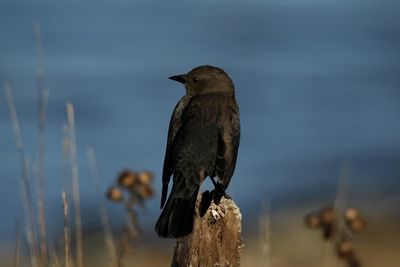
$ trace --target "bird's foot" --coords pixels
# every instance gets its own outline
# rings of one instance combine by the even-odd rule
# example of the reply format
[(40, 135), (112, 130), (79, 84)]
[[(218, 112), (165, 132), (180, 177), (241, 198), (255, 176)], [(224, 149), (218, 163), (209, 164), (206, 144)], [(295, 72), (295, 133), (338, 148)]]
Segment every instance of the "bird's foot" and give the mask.
[(220, 204), (222, 197), (223, 197), (227, 199), (232, 199), (229, 195), (224, 192), (218, 192), (215, 190), (214, 189), (211, 193), (213, 194), (213, 199), (215, 204), (218, 205)]
[(221, 200), (223, 196), (224, 197), (228, 199), (231, 199), (231, 197), (226, 194), (222, 184), (218, 183), (216, 183), (215, 188), (212, 192), (213, 194), (213, 199), (215, 204), (218, 206)]
[(229, 199), (233, 199), (228, 195), (226, 194), (224, 186), (220, 183), (215, 181), (214, 177), (210, 177), (211, 180), (215, 188), (216, 189), (212, 190), (210, 194), (212, 194), (212, 199), (213, 199), (215, 204), (218, 205), (220, 202), (222, 197)]
[(226, 207), (223, 205), (214, 205), (210, 210), (210, 211), (211, 216), (209, 218), (210, 225), (215, 223), (221, 219), (225, 217), (226, 211)]
[(203, 192), (200, 204), (199, 213), (200, 217), (203, 217), (204, 215), (207, 211), (210, 206), (213, 199), (213, 192), (211, 192), (207, 190), (208, 191)]
[(231, 198), (228, 194), (225, 193), (227, 192), (224, 192), (223, 197), (227, 199), (232, 200), (232, 196)]

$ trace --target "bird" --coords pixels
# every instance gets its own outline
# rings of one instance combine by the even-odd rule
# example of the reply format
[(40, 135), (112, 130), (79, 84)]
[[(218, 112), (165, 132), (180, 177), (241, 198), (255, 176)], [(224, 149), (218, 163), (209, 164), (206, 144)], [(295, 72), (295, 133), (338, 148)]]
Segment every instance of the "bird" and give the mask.
[[(169, 77), (169, 79), (182, 83), (186, 89), (186, 93), (177, 104), (174, 110), (170, 121), (162, 177), (161, 214), (156, 224), (155, 229), (158, 235), (163, 238), (179, 238), (190, 234), (193, 229), (196, 199), (202, 182), (209, 176), (215, 187), (212, 197), (215, 203), (219, 204), (222, 196), (227, 196), (225, 192), (229, 184), (235, 169), (240, 141), (240, 120), (239, 109), (236, 99), (233, 81), (223, 69), (208, 65), (202, 65), (193, 69), (188, 73)], [(167, 201), (168, 187), (172, 175), (173, 184)]]

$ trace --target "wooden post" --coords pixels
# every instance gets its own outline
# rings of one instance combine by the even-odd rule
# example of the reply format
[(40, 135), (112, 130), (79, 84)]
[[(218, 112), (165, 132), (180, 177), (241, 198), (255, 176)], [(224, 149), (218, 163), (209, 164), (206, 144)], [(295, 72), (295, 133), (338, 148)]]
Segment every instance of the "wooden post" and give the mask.
[(240, 253), (243, 246), (241, 234), (241, 212), (232, 199), (222, 198), (220, 203), (216, 206), (213, 201), (202, 218), (199, 214), (199, 207), (201, 200), (201, 196), (199, 194), (196, 205), (196, 212), (193, 232), (189, 235), (176, 241), (174, 255), (171, 267), (209, 267), (213, 266), (226, 267), (236, 267), (240, 266)]

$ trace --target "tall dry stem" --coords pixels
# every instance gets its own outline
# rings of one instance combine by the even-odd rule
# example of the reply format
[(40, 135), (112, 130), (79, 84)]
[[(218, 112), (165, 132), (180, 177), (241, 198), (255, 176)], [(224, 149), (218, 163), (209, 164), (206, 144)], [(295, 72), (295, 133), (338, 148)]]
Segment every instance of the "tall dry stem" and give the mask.
[[(335, 210), (338, 215), (344, 213), (346, 206), (346, 200), (348, 192), (350, 182), (352, 174), (352, 167), (351, 163), (347, 161), (343, 161), (341, 164), (340, 172), (338, 177), (338, 181), (336, 193), (334, 203), (333, 209)], [(337, 244), (339, 240), (338, 239), (341, 235), (344, 229), (344, 220), (340, 219), (336, 229), (337, 233), (335, 236), (334, 242), (330, 242), (329, 240), (326, 240), (323, 263), (323, 267), (331, 266), (330, 253), (334, 246), (334, 244)], [(335, 257), (335, 266), (338, 266), (339, 262), (337, 257)]]
[(63, 210), (64, 216), (64, 247), (63, 245), (64, 253), (64, 267), (72, 267), (73, 265), (71, 253), (71, 241), (70, 237), (71, 235), (70, 218), (69, 197), (68, 197), (71, 193), (70, 187), (69, 170), (69, 145), (68, 126), (63, 124), (63, 139), (62, 144), (63, 150), (62, 148), (63, 170), (63, 187), (64, 189), (62, 193)]
[(76, 250), (76, 261), (77, 267), (83, 267), (82, 234), (81, 216), (80, 207), (80, 199), (79, 178), (77, 157), (76, 144), (75, 126), (74, 109), (72, 103), (67, 103), (66, 107), (67, 111), (68, 126), (69, 146), (69, 152), (71, 160), (72, 184), (72, 190), (73, 200), (75, 212), (75, 228)]
[(70, 169), (71, 169), (69, 164), (70, 160), (70, 144), (69, 135), (68, 131), (68, 127), (67, 125), (63, 125), (62, 130), (63, 134), (62, 147), (62, 162), (63, 182), (63, 187), (65, 190), (67, 195), (71, 195), (71, 188)]
[[(347, 197), (349, 189), (349, 186), (353, 170), (351, 162), (343, 161), (341, 165), (340, 174), (339, 174), (337, 190), (336, 197), (334, 203), (334, 210), (336, 210), (337, 214), (344, 214), (346, 207)], [(341, 237), (345, 227), (345, 222), (342, 218), (338, 219), (337, 232), (335, 236), (334, 244), (336, 244), (340, 241), (339, 238)], [(335, 266), (339, 265), (338, 257), (336, 257), (336, 262)]]
[(17, 220), (15, 224), (16, 228), (15, 238), (14, 257), (14, 267), (20, 267), (21, 265), (21, 228), (19, 220)]
[(65, 191), (63, 191), (62, 194), (63, 209), (64, 219), (64, 255), (65, 267), (72, 267), (71, 263), (70, 246), (70, 235), (69, 216), (69, 209), (67, 196)]
[(45, 171), (45, 123), (46, 110), (49, 92), (44, 88), (43, 69), (43, 53), (41, 33), (41, 29), (39, 23), (35, 21), (34, 26), (34, 32), (35, 36), (38, 62), (37, 67), (36, 81), (38, 94), (37, 109), (38, 121), (37, 119), (39, 157), (38, 163), (37, 186), (38, 199), (37, 200), (39, 235), (40, 247), (41, 265), (46, 267), (47, 261), (46, 229), (45, 212), (45, 183), (44, 179)]
[(262, 202), (261, 210), (261, 214), (259, 220), (259, 230), (261, 239), (260, 240), (260, 246), (262, 255), (261, 260), (261, 266), (264, 267), (273, 267), (272, 253), (271, 230), (271, 204), (269, 200), (267, 203)]
[(59, 257), (56, 252), (54, 246), (55, 245), (50, 244), (49, 247), (50, 263), (52, 267), (61, 267), (61, 265)]
[[(100, 197), (99, 201), (100, 217), (102, 224), (104, 233), (105, 241), (107, 247), (108, 255), (109, 253), (110, 266), (119, 266), (118, 262), (117, 251), (114, 239), (112, 232), (109, 218), (104, 199), (104, 197)], [(94, 150), (93, 148), (87, 148), (87, 157), (90, 170), (93, 177), (97, 193), (99, 196), (103, 196), (100, 185), (100, 177), (98, 172), (97, 163)]]
[(9, 83), (5, 83), (5, 93), (7, 100), (9, 110), (14, 134), (17, 148), (19, 155), (21, 163), (22, 170), (21, 183), (21, 195), (24, 212), (24, 216), (26, 223), (26, 236), (29, 248), (30, 255), (30, 259), (32, 267), (38, 267), (38, 256), (37, 241), (35, 231), (35, 214), (33, 204), (33, 199), (31, 189), (31, 183), (29, 175), (29, 164), (25, 152), (21, 134), (20, 130), (20, 126), (16, 110), (13, 99), (11, 87)]

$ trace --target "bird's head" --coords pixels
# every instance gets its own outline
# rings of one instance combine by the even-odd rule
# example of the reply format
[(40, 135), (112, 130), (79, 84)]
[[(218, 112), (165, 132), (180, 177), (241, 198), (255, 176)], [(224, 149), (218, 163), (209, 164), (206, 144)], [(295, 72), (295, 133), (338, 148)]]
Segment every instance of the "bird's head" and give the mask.
[(225, 71), (217, 67), (207, 65), (203, 65), (192, 69), (189, 73), (180, 75), (173, 76), (169, 77), (169, 79), (183, 83), (186, 89), (187, 94), (194, 95), (210, 93), (215, 92), (234, 92), (234, 87), (233, 82)]

